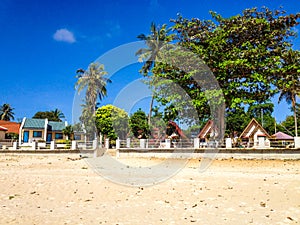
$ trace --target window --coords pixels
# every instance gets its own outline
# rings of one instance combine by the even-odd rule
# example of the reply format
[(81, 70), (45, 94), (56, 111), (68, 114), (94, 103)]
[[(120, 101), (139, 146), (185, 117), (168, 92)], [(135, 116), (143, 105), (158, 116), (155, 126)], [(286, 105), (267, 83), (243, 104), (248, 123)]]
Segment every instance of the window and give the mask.
[(55, 139), (63, 139), (63, 134), (61, 133), (55, 133)]
[(38, 138), (38, 137), (42, 137), (42, 131), (33, 131), (33, 137)]
[(79, 134), (75, 134), (74, 136), (74, 140), (81, 140), (81, 135)]

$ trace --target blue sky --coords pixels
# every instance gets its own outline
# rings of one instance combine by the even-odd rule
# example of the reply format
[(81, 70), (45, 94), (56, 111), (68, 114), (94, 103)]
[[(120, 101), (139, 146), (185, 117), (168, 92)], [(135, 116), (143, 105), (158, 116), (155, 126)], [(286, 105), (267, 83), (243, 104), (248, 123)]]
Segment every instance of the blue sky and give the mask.
[[(148, 33), (152, 20), (157, 24), (169, 23), (170, 18), (175, 18), (177, 13), (181, 13), (185, 17), (189, 18), (196, 17), (202, 19), (210, 19), (209, 10), (216, 11), (226, 17), (238, 14), (245, 8), (267, 6), (272, 9), (277, 9), (281, 4), (288, 13), (296, 13), (300, 8), (300, 1), (231, 1), (206, 1), (190, 0), (184, 1), (170, 0), (110, 1), (47, 0), (43, 1), (26, 0), (0, 0), (0, 25), (1, 29), (0, 42), (0, 63), (1, 73), (0, 104), (9, 103), (14, 109), (16, 120), (25, 116), (30, 118), (38, 111), (53, 110), (57, 108), (63, 111), (68, 121), (72, 121), (72, 105), (75, 92), (74, 85), (76, 81), (75, 73), (78, 68), (85, 68), (100, 56), (111, 49), (130, 42), (137, 41), (136, 36), (141, 33)], [(118, 76), (111, 76), (115, 86), (108, 86), (108, 95), (113, 96), (118, 92), (119, 86), (127, 83), (139, 76), (137, 72), (138, 66), (123, 70)], [(286, 115), (290, 114), (289, 107), (283, 103), (276, 107), (274, 114), (279, 121), (284, 119)], [(299, 49), (300, 42), (298, 38), (295, 43), (295, 47)], [(109, 103), (113, 98), (109, 97), (102, 104)]]

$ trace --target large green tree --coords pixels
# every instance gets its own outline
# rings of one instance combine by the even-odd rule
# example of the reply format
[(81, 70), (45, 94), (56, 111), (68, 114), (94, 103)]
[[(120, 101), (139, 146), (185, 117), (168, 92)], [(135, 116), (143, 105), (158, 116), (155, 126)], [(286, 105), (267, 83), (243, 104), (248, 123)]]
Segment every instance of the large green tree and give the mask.
[(132, 133), (133, 133), (134, 137), (143, 139), (148, 138), (150, 134), (150, 130), (149, 125), (147, 121), (147, 116), (145, 112), (140, 109), (138, 110), (130, 116), (129, 123), (130, 128)]
[(98, 130), (105, 138), (109, 138), (111, 140), (116, 140), (119, 136), (119, 138), (124, 140), (127, 136), (127, 135), (129, 131), (128, 119), (129, 121), (128, 115), (125, 111), (115, 106), (111, 105), (106, 105), (97, 109), (96, 114), (96, 125)]
[(61, 122), (63, 118), (65, 118), (64, 114), (58, 109), (54, 109), (56, 110), (48, 111), (40, 111), (36, 113), (35, 114), (32, 118), (41, 119), (46, 119), (46, 118), (50, 121), (52, 121)]
[[(282, 71), (283, 65), (283, 58), (282, 53), (290, 49), (292, 40), (295, 35), (294, 27), (298, 25), (298, 21), (300, 17), (300, 13), (288, 15), (282, 10), (277, 10), (273, 11), (267, 8), (258, 9), (254, 8), (244, 10), (241, 14), (227, 18), (225, 18), (214, 12), (210, 12), (213, 20), (186, 19), (181, 16), (173, 20), (174, 24), (172, 28), (174, 32), (176, 42), (175, 46), (179, 46), (187, 50), (187, 53), (180, 53), (181, 59), (176, 64), (164, 62), (155, 64), (152, 70), (152, 76), (168, 79), (179, 85), (187, 94), (192, 100), (192, 102), (199, 116), (200, 121), (214, 111), (210, 105), (213, 101), (208, 98), (207, 90), (212, 96), (219, 92), (214, 92), (213, 87), (209, 82), (203, 82), (205, 75), (210, 72), (205, 69), (205, 65), (200, 65), (197, 69), (194, 59), (188, 51), (204, 62), (213, 73), (220, 86), (224, 96), (226, 105), (226, 111), (244, 110), (251, 105), (265, 103), (278, 91), (273, 85), (279, 79), (278, 72)], [(175, 61), (180, 55), (172, 50), (167, 53), (169, 62)], [(199, 73), (200, 79), (196, 80), (193, 78)], [(208, 90), (204, 87), (211, 85)], [(171, 54), (175, 56), (173, 60)], [(163, 101), (163, 99), (158, 99), (158, 101)]]
[(14, 111), (13, 113), (14, 108), (11, 107), (10, 104), (5, 104), (7, 103), (3, 104), (0, 108), (0, 120), (4, 120), (9, 121), (14, 119)]

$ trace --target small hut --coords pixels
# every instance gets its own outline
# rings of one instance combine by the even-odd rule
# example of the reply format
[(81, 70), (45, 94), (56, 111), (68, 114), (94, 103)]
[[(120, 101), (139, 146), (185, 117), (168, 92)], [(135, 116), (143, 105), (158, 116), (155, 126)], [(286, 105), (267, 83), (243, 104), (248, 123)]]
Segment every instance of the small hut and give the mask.
[(208, 120), (207, 122), (201, 130), (197, 137), (200, 139), (200, 147), (205, 147), (207, 146), (209, 142), (211, 137), (216, 136), (218, 136), (218, 132), (216, 127), (214, 127), (214, 123), (213, 120)]
[(272, 138), (271, 141), (271, 146), (274, 147), (288, 147), (292, 144), (294, 143), (294, 137), (291, 136), (285, 133), (281, 132), (278, 132), (274, 134), (270, 137)]
[(0, 126), (0, 141), (5, 139), (5, 135), (8, 129), (6, 127)]
[(258, 122), (258, 121), (253, 118), (241, 134), (239, 138), (240, 138), (244, 147), (270, 147), (270, 143), (269, 140), (271, 137), (268, 133)]

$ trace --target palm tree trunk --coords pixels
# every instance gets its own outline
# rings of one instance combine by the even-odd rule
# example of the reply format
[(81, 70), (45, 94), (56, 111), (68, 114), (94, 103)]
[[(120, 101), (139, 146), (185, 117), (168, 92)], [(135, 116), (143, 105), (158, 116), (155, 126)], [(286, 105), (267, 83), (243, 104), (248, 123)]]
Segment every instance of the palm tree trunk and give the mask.
[(294, 94), (292, 97), (292, 104), (294, 115), (295, 130), (295, 136), (298, 137), (298, 133), (297, 120), (296, 104), (296, 97)]
[(152, 95), (151, 102), (150, 101), (150, 106), (148, 118), (148, 124), (150, 128), (151, 123), (151, 119), (153, 106), (154, 100), (154, 95)]

